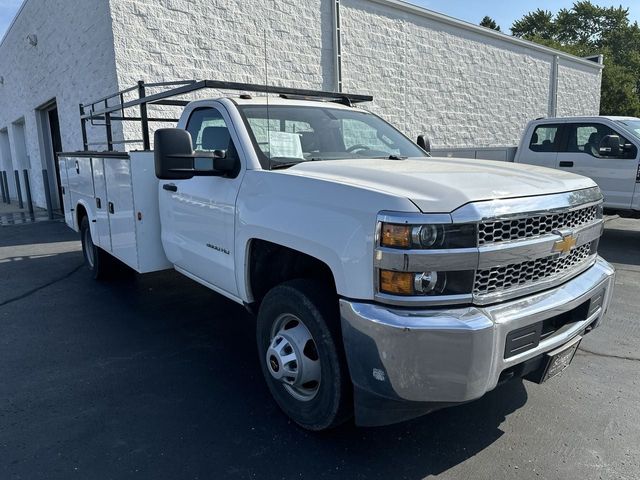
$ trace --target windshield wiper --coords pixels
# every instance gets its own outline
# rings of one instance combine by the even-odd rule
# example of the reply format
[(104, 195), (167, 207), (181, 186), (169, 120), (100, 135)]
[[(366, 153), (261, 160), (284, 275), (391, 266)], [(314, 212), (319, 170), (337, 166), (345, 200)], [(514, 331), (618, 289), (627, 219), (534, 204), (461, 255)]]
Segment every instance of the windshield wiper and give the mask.
[[(296, 165), (305, 161), (304, 159), (298, 159), (295, 157), (273, 157), (269, 159), (270, 169), (276, 169), (287, 168)], [(291, 161), (293, 160), (299, 160), (297, 161)]]
[(270, 165), (270, 169), (272, 170), (288, 168), (299, 164), (304, 162), (284, 162), (280, 163), (277, 163)]

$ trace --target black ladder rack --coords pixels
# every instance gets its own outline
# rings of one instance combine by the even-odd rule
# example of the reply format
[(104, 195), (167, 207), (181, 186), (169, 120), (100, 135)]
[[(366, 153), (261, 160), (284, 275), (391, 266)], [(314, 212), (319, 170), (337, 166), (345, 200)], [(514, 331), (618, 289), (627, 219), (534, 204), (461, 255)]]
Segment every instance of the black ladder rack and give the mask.
[[(147, 105), (186, 106), (190, 101), (171, 98), (200, 90), (207, 89), (228, 90), (246, 92), (258, 92), (268, 94), (278, 94), (283, 98), (325, 101), (342, 103), (351, 106), (356, 103), (372, 101), (373, 97), (369, 95), (365, 95), (302, 89), (255, 84), (209, 80), (191, 80), (185, 81), (150, 83), (139, 81), (137, 85), (79, 106), (84, 150), (88, 151), (90, 146), (99, 145), (106, 145), (108, 151), (113, 151), (114, 144), (142, 143), (144, 150), (150, 150), (149, 122), (177, 122), (178, 119), (149, 117)], [(135, 121), (141, 124), (142, 140), (132, 140), (114, 141), (112, 135), (112, 121)], [(105, 126), (106, 142), (97, 142), (89, 143), (87, 139), (87, 120), (93, 126)], [(139, 106), (139, 116), (127, 116), (124, 110)], [(165, 88), (171, 87), (154, 94), (146, 95), (146, 88)], [(125, 102), (125, 95), (137, 91), (137, 98)]]

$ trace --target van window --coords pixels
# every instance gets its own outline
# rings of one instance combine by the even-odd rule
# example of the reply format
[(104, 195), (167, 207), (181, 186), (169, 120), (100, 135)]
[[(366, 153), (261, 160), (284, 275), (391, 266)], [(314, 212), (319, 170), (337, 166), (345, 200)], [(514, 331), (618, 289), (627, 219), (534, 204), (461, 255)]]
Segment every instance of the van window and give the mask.
[(538, 125), (535, 129), (532, 135), (529, 147), (531, 151), (540, 152), (558, 152), (558, 133), (560, 129), (560, 125)]

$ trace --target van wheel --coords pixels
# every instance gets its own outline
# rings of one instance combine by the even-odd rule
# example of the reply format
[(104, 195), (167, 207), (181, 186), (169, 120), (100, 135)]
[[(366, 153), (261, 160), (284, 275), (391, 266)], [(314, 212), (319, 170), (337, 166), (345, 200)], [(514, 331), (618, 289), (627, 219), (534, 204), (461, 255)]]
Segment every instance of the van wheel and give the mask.
[(286, 282), (273, 288), (265, 297), (260, 307), (257, 322), (257, 338), (259, 355), (264, 376), (271, 392), (281, 409), (293, 420), (304, 428), (317, 431), (337, 426), (352, 416), (352, 389), (343, 348), (339, 324), (339, 315), (337, 297), (316, 280), (299, 279)]
[(92, 239), (88, 217), (84, 216), (81, 221), (80, 231), (82, 247), (85, 263), (92, 274), (92, 276), (95, 280), (108, 278), (113, 271), (114, 260), (109, 254), (94, 244)]

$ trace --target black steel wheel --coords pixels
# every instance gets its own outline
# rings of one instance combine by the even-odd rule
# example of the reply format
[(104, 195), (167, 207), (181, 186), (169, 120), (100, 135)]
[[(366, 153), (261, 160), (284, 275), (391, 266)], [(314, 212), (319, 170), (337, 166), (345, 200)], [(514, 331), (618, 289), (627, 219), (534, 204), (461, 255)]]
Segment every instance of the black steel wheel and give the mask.
[(265, 297), (260, 307), (257, 323), (257, 340), (262, 370), (269, 388), (280, 408), (292, 419), (304, 428), (317, 431), (337, 426), (347, 420), (352, 414), (352, 389), (343, 349), (340, 331), (338, 304), (336, 295), (316, 280), (299, 279), (287, 282), (273, 288)]

